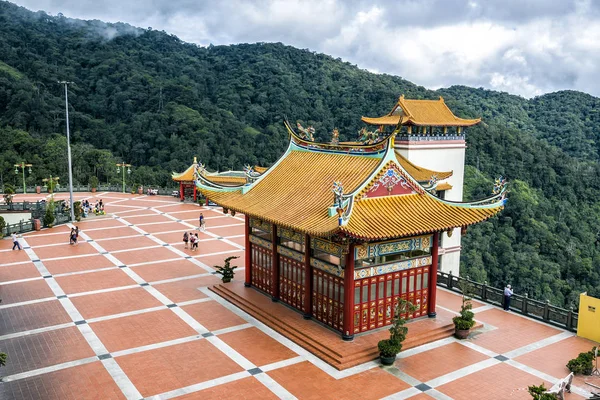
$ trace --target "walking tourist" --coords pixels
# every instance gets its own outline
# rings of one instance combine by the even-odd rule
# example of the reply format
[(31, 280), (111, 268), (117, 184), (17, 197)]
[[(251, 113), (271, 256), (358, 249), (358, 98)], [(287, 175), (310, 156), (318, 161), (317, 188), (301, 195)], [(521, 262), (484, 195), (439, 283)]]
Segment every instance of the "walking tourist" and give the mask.
[(191, 251), (194, 251), (195, 247), (196, 238), (193, 233), (190, 232), (189, 238), (190, 242), (190, 245)]
[(22, 250), (21, 246), (18, 240), (17, 234), (13, 232), (11, 236), (13, 241), (13, 245), (12, 250), (15, 250), (15, 246), (16, 248), (17, 246), (18, 250)]
[(189, 237), (187, 232), (184, 232), (183, 239), (184, 244), (184, 248), (187, 249), (188, 247), (188, 245)]
[(198, 250), (199, 240), (198, 233), (193, 234), (195, 235), (194, 246), (194, 250)]
[(69, 239), (70, 237), (69, 243), (70, 245), (74, 244), (75, 240), (75, 228), (73, 227), (70, 232)]
[(504, 310), (509, 311), (510, 307), (510, 303), (513, 292), (509, 283), (505, 288), (504, 291)]
[(201, 231), (205, 231), (205, 220), (203, 214), (204, 213), (200, 213), (199, 220), (199, 228)]

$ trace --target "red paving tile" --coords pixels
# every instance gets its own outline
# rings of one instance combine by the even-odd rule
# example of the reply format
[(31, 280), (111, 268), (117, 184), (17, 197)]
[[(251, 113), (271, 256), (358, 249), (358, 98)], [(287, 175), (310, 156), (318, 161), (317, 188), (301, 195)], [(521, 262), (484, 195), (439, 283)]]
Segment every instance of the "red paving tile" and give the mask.
[(158, 233), (168, 231), (191, 229), (189, 227), (181, 223), (173, 221), (174, 222), (167, 222), (160, 224), (145, 225), (137, 226), (141, 229), (148, 233)]
[(189, 248), (184, 250), (184, 243), (180, 242), (176, 243), (177, 248), (183, 251), (187, 254), (193, 256), (197, 256), (207, 254), (235, 251), (240, 249), (222, 240), (212, 238), (207, 240), (201, 240), (198, 245), (198, 249), (193, 251)]
[(83, 231), (90, 229), (106, 228), (111, 227), (120, 227), (124, 225), (117, 220), (113, 218), (106, 216), (98, 217), (91, 217), (81, 222), (74, 224), (79, 227)]
[(133, 250), (124, 252), (114, 253), (113, 256), (120, 260), (123, 264), (128, 265), (164, 260), (169, 259), (179, 258), (180, 256), (158, 244), (154, 243), (157, 247), (139, 250)]
[(0, 398), (5, 399), (34, 400), (113, 400), (126, 399), (100, 361), (90, 363), (14, 381), (6, 382), (0, 385)]
[(498, 309), (493, 309), (477, 313), (475, 319), (492, 325), (499, 328), (479, 335), (475, 335), (471, 340), (476, 344), (498, 353), (501, 354), (508, 351), (516, 349), (562, 332), (562, 331), (540, 323), (529, 320), (513, 313)]
[(437, 390), (457, 400), (466, 399), (499, 399), (517, 399), (530, 400), (531, 398), (527, 391), (527, 387), (531, 385), (539, 385), (543, 382), (547, 388), (552, 386), (550, 383), (504, 363), (501, 363), (482, 370), (465, 376), (449, 383), (436, 387)]
[(92, 291), (130, 285), (137, 283), (132, 279), (119, 268), (110, 270), (65, 276), (55, 278), (65, 293), (70, 294)]
[(138, 248), (153, 246), (157, 246), (157, 243), (146, 237), (140, 234), (140, 235), (135, 237), (129, 238), (119, 238), (107, 240), (102, 240), (98, 241), (98, 244), (107, 251), (112, 252), (112, 251), (127, 250), (132, 250)]
[(69, 239), (68, 234), (60, 237), (64, 240), (64, 244), (60, 245), (44, 247), (37, 247), (34, 249), (35, 253), (42, 261), (46, 259), (63, 257), (67, 257), (98, 253), (99, 252), (88, 243), (80, 241), (77, 245), (69, 245)]
[[(423, 382), (442, 376), (451, 372), (468, 366), (487, 359), (490, 357), (457, 343), (450, 343), (450, 344), (405, 358), (396, 361), (395, 366), (402, 371), (415, 378)], [(434, 359), (444, 361), (432, 363)]]
[(23, 250), (19, 251), (19, 250), (9, 251), (5, 251), (0, 253), (0, 264), (5, 264), (29, 261), (30, 259), (26, 252)]
[(69, 232), (65, 231), (64, 233), (58, 234), (52, 234), (35, 236), (31, 235), (26, 237), (27, 243), (33, 247), (59, 243), (63, 244), (65, 242), (64, 238), (66, 237), (68, 238)]
[(209, 225), (206, 226), (207, 231), (209, 231), (214, 234), (224, 237), (224, 236), (243, 235), (245, 232), (245, 228), (244, 223), (239, 221), (235, 220), (238, 225), (233, 225), (221, 227), (212, 227)]
[(125, 317), (91, 323), (91, 327), (109, 351), (111, 352), (138, 347), (190, 336), (197, 335), (197, 332), (191, 328), (182, 320), (169, 309)]
[(163, 304), (141, 287), (135, 288), (81, 296), (71, 298), (73, 303), (84, 318), (88, 319), (117, 314), (159, 306)]
[(85, 232), (89, 237), (96, 240), (96, 239), (115, 238), (119, 237), (128, 236), (139, 235), (140, 233), (130, 227), (123, 225), (122, 227), (105, 229), (100, 230), (88, 231)]
[(0, 336), (20, 332), (71, 322), (71, 319), (58, 300), (54, 300), (7, 308), (0, 311)]
[(275, 380), (295, 396), (300, 399), (326, 400), (331, 399), (358, 399), (362, 400), (373, 399), (380, 399), (408, 388), (409, 385), (392, 375), (379, 368), (375, 368), (349, 377), (336, 380), (309, 362), (304, 362), (271, 371), (267, 374)]
[(192, 233), (190, 232), (197, 233), (200, 240), (216, 240), (214, 237), (202, 232), (200, 232), (191, 228), (183, 229), (174, 232), (166, 233), (162, 233), (153, 234), (155, 237), (167, 243), (174, 244), (179, 244), (183, 245), (183, 233), (185, 232)]
[(194, 275), (204, 274), (208, 272), (200, 267), (185, 259), (178, 259), (180, 260), (173, 261), (150, 264), (134, 267), (131, 269), (146, 281), (151, 282)]
[(0, 283), (23, 279), (40, 277), (40, 273), (32, 262), (28, 263), (18, 264), (10, 266), (0, 266)]
[(236, 399), (253, 399), (276, 400), (279, 398), (275, 395), (254, 377), (249, 377), (238, 380), (225, 384), (217, 386), (186, 395), (175, 398), (178, 400), (213, 400)]
[(243, 369), (206, 340), (202, 339), (163, 348), (133, 354), (116, 358), (118, 363), (144, 397), (151, 396), (234, 373), (243, 371)]
[(4, 285), (0, 285), (0, 299), (2, 299), (2, 305), (17, 303), (50, 297), (54, 297), (54, 294), (43, 278), (38, 280)]
[(173, 221), (163, 215), (158, 214), (148, 210), (148, 211), (154, 215), (144, 216), (138, 216), (132, 215), (122, 216), (122, 218), (126, 220), (130, 223), (135, 225), (139, 225), (148, 223), (167, 222)]
[(246, 323), (247, 322), (215, 301), (208, 301), (182, 307), (183, 309), (202, 325), (211, 331), (217, 330)]
[(102, 255), (96, 254), (97, 255), (86, 256), (56, 260), (47, 260), (43, 262), (48, 271), (53, 275), (73, 272), (77, 272), (112, 267), (116, 266), (112, 262)]
[(76, 326), (66, 328), (35, 334), (17, 337), (0, 341), (0, 349), (8, 355), (8, 361), (6, 366), (2, 367), (2, 374), (5, 376), (41, 368), (65, 362), (94, 356), (94, 353)]
[(199, 299), (208, 297), (198, 290), (199, 287), (211, 286), (221, 282), (222, 281), (212, 274), (211, 276), (189, 279), (173, 282), (153, 285), (156, 289), (172, 301), (172, 302), (177, 303)]
[[(460, 311), (462, 303), (462, 298), (460, 294), (452, 293), (442, 289), (438, 289), (436, 296), (436, 304), (456, 312)], [(471, 300), (474, 309), (485, 305), (485, 304), (475, 300)]]
[(218, 337), (255, 365), (262, 366), (276, 362), (296, 357), (297, 354), (259, 330), (258, 328), (252, 327), (220, 335)]

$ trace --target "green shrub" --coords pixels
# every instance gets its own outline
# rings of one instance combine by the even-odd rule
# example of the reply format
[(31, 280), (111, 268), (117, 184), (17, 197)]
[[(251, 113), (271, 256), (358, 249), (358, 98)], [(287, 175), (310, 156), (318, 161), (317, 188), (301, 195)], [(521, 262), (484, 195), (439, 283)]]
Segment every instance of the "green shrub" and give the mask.
[(55, 205), (53, 200), (52, 200), (48, 202), (46, 206), (46, 211), (43, 220), (45, 226), (52, 227), (55, 221), (55, 214), (54, 216)]
[(453, 322), (457, 330), (469, 330), (475, 325), (474, 314), (472, 311), (471, 295), (473, 288), (471, 284), (466, 279), (460, 283), (460, 288), (463, 294), (462, 298), (462, 302), (461, 309), (458, 316), (453, 318)]
[(9, 205), (13, 203), (13, 199), (15, 191), (15, 189), (13, 185), (7, 184), (5, 185), (4, 186), (4, 192), (3, 196), (5, 203), (5, 204)]
[(94, 175), (92, 175), (89, 179), (89, 181), (88, 182), (91, 188), (97, 188), (99, 184), (99, 182), (98, 178)]
[(575, 374), (591, 375), (593, 369), (593, 365), (595, 357), (595, 347), (593, 347), (591, 351), (579, 354), (577, 358), (570, 360), (566, 366), (569, 370)]
[(3, 217), (1, 215), (0, 218), (0, 238), (3, 238), (4, 234), (4, 231), (6, 227), (6, 223)]
[(230, 264), (231, 260), (239, 258), (239, 256), (230, 256), (224, 260), (224, 265), (222, 266), (215, 266), (213, 267), (217, 269), (217, 273), (221, 274), (222, 276), (222, 280), (225, 284), (225, 282), (230, 282), (233, 278), (235, 273), (234, 269), (238, 267), (236, 266), (231, 267)]
[(75, 203), (74, 201), (74, 210), (73, 208), (75, 218), (77, 222), (81, 221), (82, 209), (81, 203), (80, 201), (76, 201)]
[(543, 383), (539, 386), (537, 386), (533, 385), (528, 387), (528, 391), (534, 400), (556, 400), (559, 398), (554, 394), (545, 393), (547, 389), (545, 387)]
[(410, 318), (411, 314), (415, 311), (417, 307), (411, 303), (411, 302), (401, 298), (395, 310), (394, 318), (392, 320), (392, 324), (389, 330), (390, 334), (390, 338), (381, 340), (378, 342), (378, 346), (381, 356), (386, 357), (391, 357), (396, 355), (402, 350), (403, 342), (406, 338), (408, 331), (408, 327), (404, 326)]
[(7, 355), (6, 353), (0, 352), (0, 366), (4, 366), (6, 365)]
[(382, 357), (394, 357), (400, 352), (402, 348), (402, 344), (397, 342), (390, 339), (385, 339), (378, 342), (378, 348)]

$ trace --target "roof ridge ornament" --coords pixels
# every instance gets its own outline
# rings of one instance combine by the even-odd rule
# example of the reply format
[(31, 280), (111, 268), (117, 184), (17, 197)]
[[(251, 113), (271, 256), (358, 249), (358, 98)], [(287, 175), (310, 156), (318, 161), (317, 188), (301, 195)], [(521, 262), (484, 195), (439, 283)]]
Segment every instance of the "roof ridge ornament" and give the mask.
[(344, 191), (342, 183), (339, 181), (334, 181), (333, 184), (332, 191), (334, 195), (334, 200), (333, 205), (330, 209), (330, 215), (332, 208), (338, 216), (338, 226), (344, 225), (344, 220), (343, 216), (345, 211), (343, 207), (344, 203), (343, 193)]
[(338, 128), (334, 128), (332, 132), (331, 144), (334, 145), (338, 145), (339, 143), (339, 132)]
[(314, 137), (315, 131), (314, 127), (312, 125), (305, 128), (298, 122), (297, 123), (297, 127), (299, 134), (300, 138), (305, 140), (314, 141)]
[(381, 134), (379, 130), (372, 131), (368, 131), (366, 127), (364, 127), (358, 131), (359, 137), (358, 136), (358, 141), (363, 144), (372, 144), (378, 142), (380, 138), (379, 134)]

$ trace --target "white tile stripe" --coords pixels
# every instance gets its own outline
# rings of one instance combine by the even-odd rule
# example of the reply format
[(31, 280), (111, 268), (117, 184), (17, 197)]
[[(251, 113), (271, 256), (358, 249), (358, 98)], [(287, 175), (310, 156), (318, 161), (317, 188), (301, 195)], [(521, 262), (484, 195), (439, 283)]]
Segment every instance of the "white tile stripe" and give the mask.
[(51, 366), (28, 371), (3, 377), (1, 382), (8, 382), (26, 378), (40, 375), (51, 372), (58, 371), (64, 369), (86, 364), (93, 362), (98, 361), (98, 357), (90, 357), (82, 359), (58, 364)]

